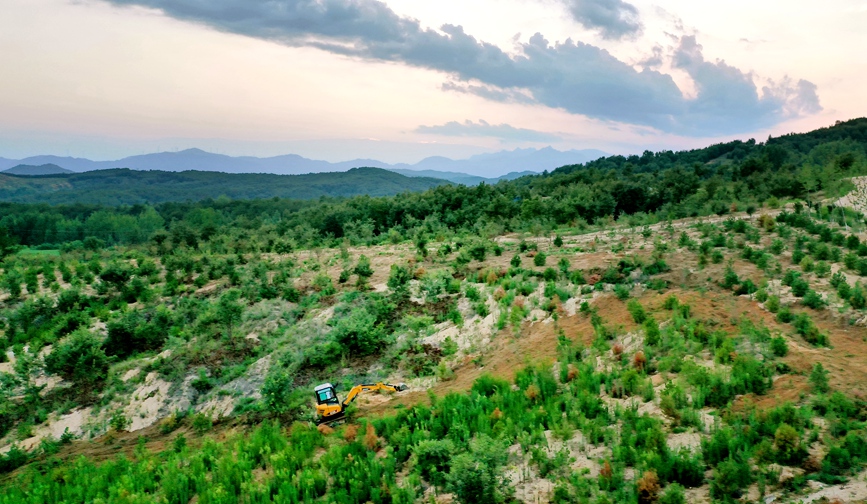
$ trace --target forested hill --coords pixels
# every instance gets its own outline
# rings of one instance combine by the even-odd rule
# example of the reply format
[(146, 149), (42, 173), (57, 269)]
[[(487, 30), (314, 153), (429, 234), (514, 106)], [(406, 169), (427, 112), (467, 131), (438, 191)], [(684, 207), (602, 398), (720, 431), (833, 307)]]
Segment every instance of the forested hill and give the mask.
[[(847, 178), (867, 174), (867, 118), (859, 118), (808, 133), (787, 135), (761, 143), (754, 140), (729, 142), (684, 152), (665, 151), (631, 156), (613, 156), (493, 185), (463, 186), (432, 179), (409, 178), (377, 169), (357, 169), (349, 172), (303, 176), (234, 175), (194, 172), (171, 173), (119, 170), (40, 178), (0, 177), (0, 200), (22, 202), (75, 203), (63, 206), (0, 204), (0, 230), (21, 245), (56, 244), (93, 237), (110, 244), (139, 244), (161, 229), (176, 234), (179, 240), (195, 243), (241, 221), (244, 228), (276, 233), (273, 243), (280, 241), (302, 246), (313, 246), (347, 238), (365, 243), (458, 231), (482, 234), (529, 230), (540, 231), (565, 226), (583, 226), (627, 217), (634, 226), (666, 219), (726, 213), (795, 198), (831, 197), (848, 191)], [(348, 196), (361, 193), (365, 196), (311, 200), (323, 195)], [(153, 206), (115, 204), (160, 203)], [(438, 185), (423, 192), (410, 192)], [(294, 199), (266, 199), (275, 196)], [(398, 193), (394, 196), (370, 197)]]
[(361, 195), (386, 196), (408, 191), (421, 191), (447, 182), (432, 178), (408, 177), (378, 168), (355, 168), (346, 172), (297, 175), (251, 174), (234, 174), (198, 171), (171, 172), (118, 169), (99, 170), (91, 172), (34, 177), (16, 177), (0, 174), (0, 201), (64, 204), (79, 203), (107, 205), (153, 204), (171, 201), (195, 201), (223, 196), (233, 199), (265, 199), (275, 197), (295, 199), (315, 199), (323, 196), (342, 197)]

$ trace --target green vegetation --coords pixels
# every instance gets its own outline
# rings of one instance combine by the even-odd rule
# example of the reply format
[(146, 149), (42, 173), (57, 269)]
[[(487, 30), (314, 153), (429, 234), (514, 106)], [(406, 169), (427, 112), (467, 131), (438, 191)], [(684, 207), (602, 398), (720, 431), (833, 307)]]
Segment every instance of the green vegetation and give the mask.
[[(183, 203), (142, 199), (111, 207), (105, 192), (69, 205), (0, 203), (0, 439), (12, 448), (0, 458), (0, 502), (426, 502), (448, 492), (457, 502), (514, 502), (527, 487), (545, 479), (552, 503), (688, 502), (694, 494), (727, 503), (756, 492), (794, 501), (810, 490), (812, 481), (841, 485), (867, 465), (867, 405), (834, 371), (849, 364), (834, 347), (864, 318), (867, 247), (857, 235), (866, 228), (863, 214), (827, 204), (849, 188), (843, 178), (865, 173), (866, 119), (815, 132), (756, 142), (734, 142), (688, 152), (617, 156), (491, 186), (446, 186), (388, 197), (234, 200), (223, 198)], [(346, 423), (333, 432), (312, 428), (311, 386), (329, 380), (343, 392), (355, 384), (399, 378), (413, 385), (404, 405), (367, 415), (363, 401), (353, 404)], [(162, 437), (157, 448), (114, 445), (116, 436), (145, 424)], [(44, 436), (44, 426), (86, 406), (87, 422), (55, 439)], [(96, 459), (69, 457), (77, 446), (96, 446), (128, 453)], [(778, 382), (803, 385), (783, 401), (774, 386)], [(418, 398), (432, 383), (440, 393)]]

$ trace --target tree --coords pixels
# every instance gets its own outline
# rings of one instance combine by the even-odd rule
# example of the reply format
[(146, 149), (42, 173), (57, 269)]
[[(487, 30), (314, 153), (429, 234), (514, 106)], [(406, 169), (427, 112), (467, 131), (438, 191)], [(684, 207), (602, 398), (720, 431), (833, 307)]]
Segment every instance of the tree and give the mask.
[(362, 254), (359, 259), (353, 271), (357, 275), (361, 278), (367, 279), (373, 275), (373, 271), (371, 265), (370, 259), (366, 256)]
[(377, 316), (363, 307), (356, 307), (348, 315), (338, 318), (334, 318), (329, 322), (334, 327), (332, 334), (344, 353), (356, 356), (364, 356), (376, 353), (383, 347), (386, 341), (386, 334), (384, 328), (377, 324)]
[(16, 250), (17, 240), (10, 232), (8, 228), (5, 226), (0, 225), (0, 261), (6, 256), (12, 254)]
[(396, 265), (392, 265), (390, 275), (387, 284), (388, 287), (398, 295), (403, 297), (407, 292), (407, 288), (412, 276), (408, 268)]
[(232, 338), (232, 330), (235, 325), (241, 321), (243, 310), (243, 306), (238, 301), (240, 297), (240, 291), (236, 289), (231, 289), (220, 297), (217, 306), (217, 318), (226, 329), (226, 336)]
[(45, 367), (47, 372), (60, 375), (64, 379), (73, 383), (82, 395), (87, 395), (91, 393), (104, 382), (107, 376), (110, 360), (106, 355), (98, 338), (87, 330), (80, 330), (75, 332), (66, 340), (58, 344), (54, 349), (45, 359)]
[(420, 254), (423, 258), (427, 258), (428, 256), (427, 244), (428, 244), (427, 240), (423, 234), (419, 234), (415, 242), (416, 247)]
[(813, 367), (809, 379), (809, 381), (815, 393), (825, 393), (829, 391), (828, 371), (824, 369), (821, 363), (816, 363)]
[(119, 291), (123, 289), (123, 288), (133, 275), (132, 268), (125, 264), (115, 262), (111, 262), (100, 274), (100, 279), (113, 287)]

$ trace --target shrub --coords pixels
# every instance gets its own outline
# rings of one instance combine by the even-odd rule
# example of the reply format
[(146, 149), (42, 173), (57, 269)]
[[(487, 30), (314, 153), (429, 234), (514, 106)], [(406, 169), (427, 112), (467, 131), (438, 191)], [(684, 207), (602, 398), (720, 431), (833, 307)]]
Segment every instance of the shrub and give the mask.
[(765, 301), (765, 307), (769, 312), (773, 313), (777, 313), (780, 308), (780, 301), (778, 296), (773, 295), (768, 297), (767, 301)]
[(517, 253), (511, 260), (510, 262), (511, 266), (515, 268), (519, 268), (521, 265), (521, 259), (520, 257)]
[(462, 453), (452, 458), (448, 481), (448, 485), (461, 502), (468, 503), (494, 504), (504, 500), (503, 489), (508, 487), (502, 475), (502, 465), (506, 462), (508, 454), (504, 447), (485, 436), (471, 440), (470, 445), (470, 453)]
[(854, 289), (851, 295), (850, 299), (850, 303), (853, 308), (858, 309), (864, 309), (867, 304), (867, 298), (865, 296), (863, 288), (859, 286)]
[(675, 310), (679, 305), (679, 301), (677, 297), (673, 295), (669, 295), (664, 302), (663, 307), (668, 310)]
[(47, 372), (60, 375), (66, 380), (73, 382), (81, 393), (86, 394), (103, 383), (107, 376), (110, 361), (101, 346), (99, 339), (92, 334), (85, 330), (79, 330), (72, 334), (70, 338), (59, 344), (55, 348), (45, 359), (45, 367)]
[(486, 256), (487, 250), (485, 243), (481, 242), (477, 242), (469, 246), (467, 250), (468, 253), (471, 258), (477, 261), (482, 262), (484, 261)]
[(387, 285), (391, 290), (398, 294), (406, 294), (408, 284), (412, 278), (412, 275), (409, 268), (403, 267), (396, 265), (391, 266), (390, 274)]
[(442, 486), (446, 484), (446, 478), (450, 469), (450, 465), (452, 454), (456, 451), (453, 441), (446, 439), (436, 439), (434, 440), (422, 440), (416, 445), (412, 447), (412, 452), (415, 456), (416, 460), (416, 464), (422, 477), (423, 477), (432, 484), (438, 486)]
[(720, 500), (727, 500), (740, 497), (743, 489), (751, 483), (751, 472), (749, 464), (737, 461), (732, 458), (729, 458), (722, 462), (714, 469), (710, 487), (711, 496)]
[(558, 271), (553, 268), (549, 267), (544, 270), (543, 275), (544, 280), (551, 282), (556, 281), (559, 276)]
[(828, 344), (827, 336), (821, 333), (815, 325), (809, 315), (805, 313), (797, 314), (792, 321), (797, 333), (803, 337), (808, 342), (814, 345), (822, 346)]
[(641, 504), (647, 504), (656, 502), (660, 488), (659, 479), (656, 472), (652, 470), (645, 472), (637, 482), (638, 502)]
[(192, 429), (200, 435), (210, 430), (213, 426), (212, 421), (208, 415), (201, 413), (199, 413), (193, 416), (191, 424)]
[(645, 341), (647, 345), (653, 346), (658, 345), (661, 339), (661, 334), (659, 326), (656, 320), (652, 316), (648, 316), (645, 320), (643, 325), (645, 330)]
[(772, 352), (775, 356), (782, 357), (786, 356), (788, 353), (788, 346), (786, 340), (781, 336), (779, 336), (771, 339), (770, 347)]
[(813, 309), (818, 310), (824, 309), (827, 303), (823, 297), (816, 292), (810, 289), (804, 296), (801, 303), (808, 307)]
[(813, 367), (809, 377), (809, 381), (814, 392), (817, 393), (827, 393), (830, 389), (828, 379), (828, 371), (824, 369), (821, 363), (816, 363)]
[(777, 429), (774, 436), (774, 446), (777, 452), (777, 459), (780, 463), (787, 464), (800, 464), (808, 454), (805, 449), (802, 449), (800, 436), (794, 428), (787, 424), (783, 423)]
[(370, 277), (373, 275), (373, 271), (371, 265), (370, 259), (366, 256), (362, 254), (353, 270), (354, 273), (360, 277), (365, 279)]
[(614, 290), (616, 297), (621, 300), (625, 300), (629, 298), (631, 290), (629, 287), (624, 284), (617, 284)]
[(635, 323), (639, 324), (643, 324), (647, 317), (647, 315), (642, 305), (638, 301), (633, 299), (628, 302), (627, 307), (628, 310), (632, 316)]
[(547, 257), (545, 253), (543, 252), (539, 252), (534, 256), (533, 261), (534, 265), (538, 267), (543, 267), (546, 263)]
[(657, 502), (660, 504), (686, 504), (686, 500), (682, 486), (676, 483), (673, 483), (668, 485), (659, 497)]
[(804, 297), (810, 289), (808, 283), (804, 280), (800, 278), (796, 278), (791, 284), (792, 290), (793, 295), (797, 297)]
[(335, 340), (348, 354), (361, 356), (370, 355), (377, 352), (384, 346), (387, 335), (384, 327), (377, 323), (377, 316), (363, 307), (353, 308), (350, 314), (328, 321), (334, 328), (332, 333)]

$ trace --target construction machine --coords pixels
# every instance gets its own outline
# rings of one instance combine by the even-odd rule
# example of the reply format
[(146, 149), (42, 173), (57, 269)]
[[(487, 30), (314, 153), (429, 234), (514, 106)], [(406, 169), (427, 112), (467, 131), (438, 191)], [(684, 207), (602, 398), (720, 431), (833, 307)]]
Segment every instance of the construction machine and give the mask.
[(344, 417), (347, 407), (363, 392), (368, 392), (380, 390), (385, 390), (393, 392), (400, 392), (405, 390), (409, 387), (402, 383), (395, 385), (379, 382), (372, 384), (360, 384), (353, 387), (349, 392), (344, 400), (341, 402), (336, 393), (335, 388), (331, 383), (322, 384), (314, 388), (314, 393), (317, 403), (317, 424), (330, 423), (340, 420)]

